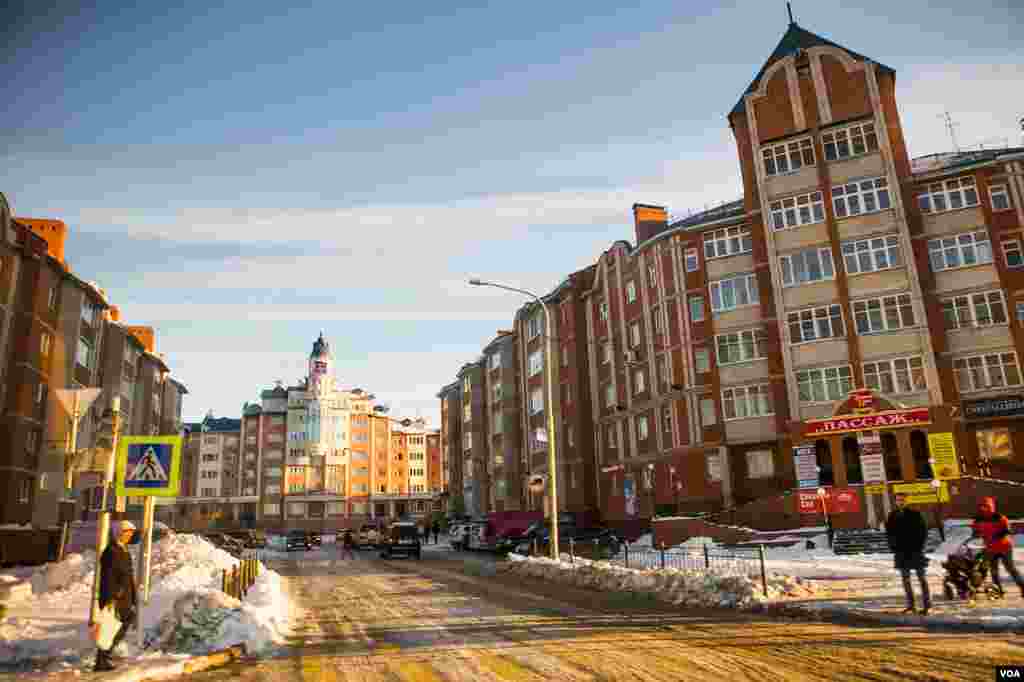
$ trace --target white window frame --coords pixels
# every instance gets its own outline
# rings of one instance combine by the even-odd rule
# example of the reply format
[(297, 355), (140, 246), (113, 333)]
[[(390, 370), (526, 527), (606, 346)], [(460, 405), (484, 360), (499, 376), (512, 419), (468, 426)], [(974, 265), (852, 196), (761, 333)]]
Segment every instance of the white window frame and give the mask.
[(769, 384), (753, 384), (723, 388), (721, 392), (724, 420), (729, 421), (770, 416), (774, 414), (774, 408)]
[(846, 127), (828, 130), (822, 133), (822, 142), (823, 152), (826, 161), (838, 161), (864, 155), (878, 151), (878, 141), (873, 122), (868, 121)]
[(770, 478), (774, 477), (774, 463), (773, 452), (770, 450), (751, 450), (746, 452), (747, 477), (751, 479), (760, 478)]
[[(822, 306), (787, 312), (787, 322), (791, 344), (812, 343), (828, 339), (841, 338), (845, 337), (845, 325), (841, 306), (837, 304), (831, 304), (826, 306)], [(827, 329), (828, 334), (820, 333)]]
[(651, 310), (651, 314), (653, 333), (657, 335), (663, 334), (665, 326), (664, 321), (663, 311), (661, 307), (656, 307)]
[(897, 395), (927, 391), (927, 382), (924, 363), (922, 356), (909, 356), (884, 360), (864, 362), (863, 367), (865, 386), (873, 389), (882, 394), (890, 394)]
[(832, 188), (834, 214), (836, 220), (884, 211), (892, 208), (891, 197), (886, 176), (851, 181)]
[[(987, 353), (955, 358), (953, 362), (955, 382), (960, 393), (967, 393), (1000, 389), (1010, 387), (1021, 386), (1022, 382), (1018, 357), (1015, 351)], [(993, 377), (998, 377), (998, 381), (994, 382)]]
[(533, 339), (540, 336), (543, 327), (540, 314), (535, 314), (530, 317), (527, 322), (528, 332), (528, 339)]
[[(938, 272), (963, 268), (992, 263), (993, 257), (990, 236), (987, 230), (982, 229), (970, 232), (956, 234), (929, 240), (927, 244), (930, 264), (933, 272)], [(967, 262), (970, 258), (974, 262)]]
[(865, 335), (883, 333), (916, 327), (917, 319), (911, 295), (907, 293), (858, 300), (850, 302), (854, 327), (858, 335)]
[(634, 393), (637, 394), (643, 393), (646, 389), (646, 384), (643, 370), (639, 369), (634, 372)]
[(647, 266), (648, 286), (652, 291), (657, 291), (657, 272), (656, 259), (652, 258), (650, 262)]
[(543, 355), (542, 351), (538, 350), (530, 353), (528, 357), (528, 366), (529, 376), (535, 376), (543, 371), (544, 366), (543, 359)]
[(641, 346), (642, 340), (640, 326), (639, 322), (632, 322), (629, 328), (630, 336), (630, 348), (636, 349)]
[(609, 318), (609, 309), (607, 301), (599, 301), (598, 306), (599, 319), (602, 321), (607, 322)]
[(718, 453), (705, 454), (705, 472), (708, 482), (722, 482), (722, 476), (721, 455)]
[(710, 350), (707, 348), (694, 349), (694, 362), (695, 372), (699, 374), (710, 372), (711, 363), (710, 362)]
[[(1014, 208), (1009, 194), (1008, 188), (1006, 183), (998, 183), (990, 185), (988, 189), (991, 207), (993, 212), (1012, 210)], [(1002, 200), (997, 203), (997, 196)], [(1001, 203), (1001, 206), (996, 204)]]
[(613, 346), (611, 342), (607, 342), (602, 345), (602, 364), (607, 364), (611, 363), (613, 355)]
[[(813, 247), (805, 249), (780, 257), (780, 267), (782, 275), (783, 287), (790, 287), (835, 279), (835, 270), (831, 247)], [(816, 273), (820, 273), (820, 277), (811, 277)]]
[(688, 306), (691, 322), (697, 323), (705, 321), (705, 299), (703, 295), (692, 295), (688, 297)]
[(280, 515), (280, 503), (264, 503), (263, 508), (263, 515)]
[(716, 358), (718, 366), (741, 364), (767, 358), (767, 330), (761, 327), (716, 335), (715, 340)]
[[(798, 400), (802, 404), (832, 403), (845, 398), (853, 388), (852, 370), (848, 364), (827, 367), (811, 368), (796, 371), (796, 377), (798, 388)], [(810, 399), (804, 399), (805, 394)]]
[(942, 308), (944, 326), (947, 331), (951, 330), (990, 326), (1004, 325), (1008, 323), (1008, 315), (1004, 293), (1000, 290), (990, 290), (941, 299), (940, 304)]
[(531, 415), (541, 414), (544, 410), (543, 393), (542, 388), (535, 388), (531, 390), (530, 397), (530, 410)]
[(626, 302), (629, 304), (635, 303), (637, 299), (637, 292), (636, 285), (634, 280), (630, 280), (626, 282), (625, 290), (625, 294)]
[(855, 275), (903, 267), (902, 249), (898, 235), (894, 234), (848, 241), (841, 243), (841, 250), (844, 266), (848, 275)]
[(701, 398), (699, 402), (699, 408), (702, 427), (706, 428), (717, 424), (717, 414), (715, 408), (715, 401), (710, 398)]
[(503, 415), (501, 412), (497, 412), (494, 414), (493, 427), (493, 433), (498, 434), (503, 433)]
[(607, 427), (606, 439), (607, 447), (610, 449), (617, 449), (617, 435), (616, 426), (612, 424)]
[[(712, 313), (720, 313), (760, 304), (757, 279), (755, 273), (748, 273), (729, 277), (710, 282), (708, 286), (711, 299)], [(733, 298), (732, 305), (726, 305), (724, 300), (727, 290)]]
[(706, 232), (703, 235), (703, 244), (705, 260), (709, 260), (743, 254), (752, 252), (752, 233), (749, 225), (740, 225)]
[(919, 209), (926, 214), (936, 214), (970, 208), (978, 206), (979, 201), (976, 182), (973, 176), (968, 175), (928, 184), (917, 196)]
[[(92, 369), (93, 349), (91, 344), (83, 337), (79, 337), (79, 342), (76, 348), (76, 363), (81, 366), (90, 370)], [(84, 353), (84, 362), (83, 359), (83, 351)]]
[(494, 383), (492, 386), (492, 403), (500, 403), (503, 398), (503, 384), (499, 383)]
[(686, 272), (696, 272), (699, 268), (699, 250), (696, 248), (687, 248), (684, 253), (684, 263)]
[(649, 428), (648, 417), (645, 415), (641, 415), (637, 417), (637, 421), (638, 441), (646, 441), (649, 436)]
[(661, 423), (663, 433), (667, 439), (665, 444), (669, 446), (673, 445), (672, 437), (673, 431), (673, 424), (672, 409), (670, 405), (663, 405), (661, 411)]
[(820, 190), (812, 193), (797, 195), (777, 200), (770, 203), (771, 224), (773, 229), (777, 231), (824, 222), (825, 218), (823, 194)]
[(815, 162), (813, 143), (810, 136), (762, 146), (761, 153), (761, 161), (764, 169), (765, 175), (769, 177), (797, 172), (803, 168), (813, 166)]
[[(1001, 246), (1003, 250), (1005, 264), (1008, 269), (1019, 269), (1024, 268), (1024, 250), (1022, 250), (1020, 239), (1013, 239), (1005, 238), (1001, 240)], [(1011, 263), (1011, 253), (1015, 254), (1013, 258)]]
[(501, 367), (501, 357), (500, 353), (495, 353), (490, 356), (490, 369), (497, 369)]

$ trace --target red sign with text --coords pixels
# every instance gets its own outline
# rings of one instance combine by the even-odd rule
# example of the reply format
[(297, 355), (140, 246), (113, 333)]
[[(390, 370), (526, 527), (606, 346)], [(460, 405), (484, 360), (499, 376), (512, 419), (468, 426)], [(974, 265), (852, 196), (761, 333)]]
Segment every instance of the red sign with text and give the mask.
[[(825, 502), (829, 514), (853, 513), (859, 512), (861, 508), (859, 492), (854, 488), (830, 488), (825, 488)], [(815, 490), (798, 491), (798, 503), (800, 514), (822, 514), (821, 499)]]
[(904, 410), (897, 410), (861, 415), (848, 415), (819, 420), (809, 420), (804, 423), (804, 437), (810, 437), (841, 433), (875, 430), (927, 424), (931, 423), (929, 407)]

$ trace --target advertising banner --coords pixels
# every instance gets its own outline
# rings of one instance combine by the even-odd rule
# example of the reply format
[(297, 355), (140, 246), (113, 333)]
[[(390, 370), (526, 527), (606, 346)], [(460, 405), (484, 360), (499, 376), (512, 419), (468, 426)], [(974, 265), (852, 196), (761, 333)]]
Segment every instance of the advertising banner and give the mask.
[(935, 477), (940, 480), (953, 480), (960, 477), (960, 469), (955, 447), (954, 438), (951, 432), (931, 433), (928, 436), (930, 453), (934, 462), (933, 467)]
[[(860, 497), (856, 488), (839, 488), (827, 487), (826, 491), (825, 500), (829, 514), (855, 513), (860, 511)], [(807, 514), (822, 513), (821, 500), (816, 491), (798, 491), (798, 505), (800, 513)]]
[(913, 483), (893, 484), (893, 493), (898, 494), (907, 495), (907, 504), (920, 504), (942, 502), (950, 502), (948, 485), (943, 481), (941, 485), (938, 489), (938, 499), (936, 496), (936, 489), (932, 487), (930, 483)]
[(813, 437), (831, 434), (835, 434), (919, 425), (923, 425), (931, 423), (929, 407), (902, 410), (894, 410), (862, 415), (850, 415), (818, 420), (809, 420), (804, 423), (804, 437)]
[(858, 436), (858, 443), (860, 450), (860, 460), (864, 484), (872, 484), (885, 483), (886, 479), (882, 447), (880, 435), (876, 432), (860, 432)]
[(816, 489), (819, 485), (819, 477), (816, 454), (816, 447), (813, 445), (801, 445), (793, 448), (796, 472), (799, 488), (803, 489), (810, 488)]

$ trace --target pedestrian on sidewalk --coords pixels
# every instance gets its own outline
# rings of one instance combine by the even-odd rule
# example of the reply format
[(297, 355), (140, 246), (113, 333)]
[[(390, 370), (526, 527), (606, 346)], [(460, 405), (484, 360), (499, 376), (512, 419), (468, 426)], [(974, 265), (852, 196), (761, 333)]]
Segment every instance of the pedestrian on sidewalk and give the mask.
[(1008, 517), (996, 512), (996, 503), (994, 497), (983, 497), (978, 506), (978, 515), (972, 523), (974, 537), (980, 537), (984, 539), (986, 555), (990, 563), (992, 580), (1002, 596), (1003, 592), (999, 572), (999, 564), (1001, 561), (1021, 591), (1024, 598), (1024, 583), (1015, 565), (1013, 557), (1013, 544)]
[(103, 610), (112, 604), (120, 625), (109, 648), (105, 650), (98, 647), (94, 671), (111, 671), (115, 669), (113, 662), (113, 652), (123, 639), (128, 629), (136, 624), (137, 612), (137, 592), (132, 558), (126, 546), (135, 533), (136, 527), (132, 522), (125, 520), (119, 523), (117, 534), (101, 555), (100, 564), (99, 609)]
[(922, 615), (927, 615), (931, 605), (929, 588), (926, 578), (926, 568), (928, 560), (924, 553), (924, 549), (927, 537), (927, 526), (923, 515), (918, 511), (906, 506), (906, 496), (898, 493), (895, 498), (896, 507), (890, 514), (886, 522), (886, 529), (889, 545), (894, 554), (894, 566), (901, 574), (906, 597), (907, 607), (903, 613), (915, 613), (915, 604), (910, 575), (911, 571), (915, 571), (920, 584), (923, 603)]
[(340, 556), (342, 560), (347, 559), (355, 560), (354, 548), (355, 542), (351, 529), (346, 529), (342, 536), (341, 551)]
[(439, 544), (440, 524), (436, 519), (432, 525), (432, 529), (434, 540), (435, 545)]

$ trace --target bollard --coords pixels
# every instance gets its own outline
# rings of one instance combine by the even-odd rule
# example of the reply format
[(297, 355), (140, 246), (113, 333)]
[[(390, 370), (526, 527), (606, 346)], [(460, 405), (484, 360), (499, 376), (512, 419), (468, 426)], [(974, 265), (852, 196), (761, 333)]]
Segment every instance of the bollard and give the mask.
[(226, 594), (228, 594), (228, 585), (227, 570), (223, 568), (222, 573), (222, 582), (221, 591)]
[(602, 553), (600, 553), (599, 548), (599, 542), (597, 538), (593, 539), (594, 547), (592, 558), (595, 560), (603, 559)]
[(239, 573), (238, 566), (236, 565), (232, 567), (232, 581), (233, 595), (236, 598), (240, 599), (240, 596), (238, 588), (239, 584)]
[(663, 571), (665, 568), (665, 562), (666, 558), (665, 553), (665, 544), (663, 541), (660, 545), (660, 566)]
[(538, 542), (537, 538), (534, 538), (532, 542), (532, 551), (531, 556), (537, 556), (538, 552)]
[(570, 563), (574, 563), (575, 556), (574, 555), (574, 539), (570, 537), (569, 540), (569, 547)]
[(625, 567), (629, 569), (629, 545), (628, 541), (624, 543), (624, 553)]
[(759, 551), (761, 575), (764, 597), (768, 596), (765, 560), (766, 556), (765, 546), (762, 543), (759, 547)]
[(708, 570), (710, 569), (710, 561), (708, 545), (704, 543), (703, 549), (705, 561), (705, 569)]

